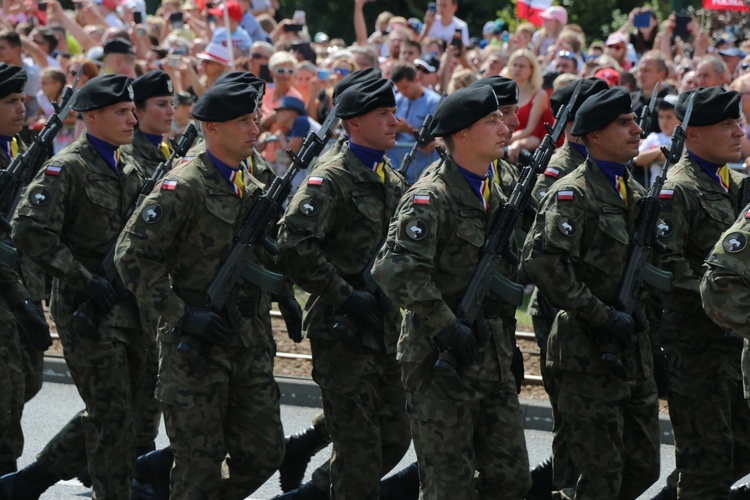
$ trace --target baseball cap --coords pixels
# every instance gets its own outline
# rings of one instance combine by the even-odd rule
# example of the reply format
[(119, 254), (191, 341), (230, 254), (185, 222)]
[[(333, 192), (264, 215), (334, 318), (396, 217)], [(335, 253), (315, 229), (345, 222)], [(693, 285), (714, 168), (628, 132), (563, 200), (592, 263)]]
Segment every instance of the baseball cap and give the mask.
[(563, 25), (567, 24), (568, 16), (567, 12), (565, 8), (560, 6), (551, 6), (544, 11), (539, 15), (542, 19), (555, 20), (559, 21)]

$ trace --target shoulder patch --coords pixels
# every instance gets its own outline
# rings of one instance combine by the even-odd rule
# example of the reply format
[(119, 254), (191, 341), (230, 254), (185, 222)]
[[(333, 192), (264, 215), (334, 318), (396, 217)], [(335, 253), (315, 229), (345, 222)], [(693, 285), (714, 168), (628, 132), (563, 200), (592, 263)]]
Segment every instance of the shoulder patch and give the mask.
[(186, 163), (192, 160), (194, 158), (191, 156), (184, 156), (181, 161), (181, 165), (182, 164)]
[(413, 195), (412, 201), (414, 205), (430, 205), (431, 201), (431, 197), (430, 194), (417, 194)]
[(557, 227), (564, 236), (568, 237), (572, 237), (576, 232), (576, 227), (573, 221), (569, 218), (566, 217), (559, 220)]
[(324, 177), (316, 176), (312, 176), (307, 179), (307, 183), (305, 183), (309, 186), (319, 186), (323, 185)]
[(50, 198), (50, 193), (44, 187), (32, 189), (29, 194), (29, 200), (33, 205), (38, 206), (44, 206), (49, 202)]
[(555, 178), (555, 179), (559, 177), (560, 172), (558, 169), (551, 167), (547, 167), (544, 172), (544, 175), (550, 177)]
[(671, 235), (673, 231), (673, 224), (669, 219), (665, 218), (660, 218), (657, 227), (657, 235), (661, 238), (665, 238)]
[(570, 190), (563, 190), (557, 192), (557, 200), (560, 201), (573, 201), (574, 199), (574, 191)]
[(547, 191), (543, 189), (544, 190), (539, 190), (537, 193), (537, 198), (541, 201), (544, 197), (546, 195)]
[(404, 227), (405, 235), (411, 239), (418, 241), (422, 239), (427, 236), (427, 225), (420, 219), (412, 219), (407, 222)]
[(299, 209), (302, 214), (309, 217), (317, 215), (319, 211), (319, 206), (317, 202), (311, 198), (308, 198), (299, 205)]
[(175, 191), (178, 183), (176, 179), (165, 179), (163, 183), (161, 189), (161, 190), (166, 191)]
[(672, 189), (661, 189), (660, 193), (659, 194), (659, 199), (665, 200), (669, 200), (673, 199), (674, 195), (674, 190)]
[(150, 224), (157, 222), (161, 218), (163, 211), (159, 204), (151, 204), (143, 208), (141, 213), (141, 217), (145, 223)]
[(747, 239), (742, 233), (734, 232), (727, 235), (724, 239), (722, 243), (723, 249), (729, 253), (737, 253), (743, 250), (747, 245)]
[(750, 209), (746, 212), (745, 217), (746, 219), (750, 219)]
[(48, 175), (55, 176), (59, 176), (63, 167), (61, 166), (63, 165), (49, 165), (46, 167), (45, 174)]

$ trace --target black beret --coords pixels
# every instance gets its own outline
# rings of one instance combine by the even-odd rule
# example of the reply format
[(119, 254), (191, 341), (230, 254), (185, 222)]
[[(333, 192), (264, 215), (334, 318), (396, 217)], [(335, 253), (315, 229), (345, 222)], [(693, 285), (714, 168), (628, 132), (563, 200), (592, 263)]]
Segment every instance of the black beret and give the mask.
[(99, 109), (122, 102), (132, 102), (134, 99), (134, 92), (130, 78), (123, 75), (109, 74), (93, 78), (76, 91), (72, 108), (76, 111), (81, 112)]
[(700, 88), (680, 94), (674, 113), (681, 122), (684, 118), (690, 96), (695, 93), (694, 105), (687, 126), (706, 126), (715, 124), (728, 119), (738, 119), (742, 117), (741, 106), (741, 96), (736, 90), (728, 91), (720, 87)]
[(614, 121), (621, 115), (633, 112), (632, 101), (630, 94), (624, 87), (616, 87), (611, 89), (605, 90), (590, 96), (578, 109), (572, 130), (573, 136), (583, 136), (589, 133), (602, 129)]
[[(594, 77), (590, 77), (582, 80), (580, 92), (568, 116), (568, 122), (574, 121), (576, 113), (585, 100), (594, 95), (609, 88), (607, 82), (602, 79)], [(559, 88), (553, 92), (550, 98), (552, 112), (555, 117), (559, 111), (565, 105), (567, 105), (579, 80), (575, 80)]]
[(173, 85), (170, 76), (165, 72), (161, 70), (153, 70), (135, 79), (132, 83), (134, 94), (134, 101), (138, 102), (153, 97), (172, 96), (174, 91)]
[(490, 76), (478, 80), (469, 85), (469, 87), (476, 87), (482, 85), (490, 85), (493, 89), (497, 98), (499, 106), (513, 105), (518, 103), (519, 95), (519, 88), (517, 84), (514, 80), (500, 76)]
[(103, 47), (103, 55), (114, 53), (135, 55), (135, 51), (132, 44), (129, 40), (123, 38), (114, 38), (106, 42)]
[(498, 110), (499, 106), (496, 95), (492, 87), (488, 85), (484, 85), (476, 87), (468, 87), (460, 89), (446, 97), (435, 112), (430, 135), (437, 137), (445, 137), (469, 127), (474, 123), (491, 113)]
[(351, 118), (362, 115), (377, 108), (386, 107), (396, 107), (395, 94), (393, 83), (389, 80), (380, 78), (378, 79), (372, 79), (349, 87), (339, 95), (336, 104), (336, 116), (343, 119)]
[(215, 84), (198, 98), (192, 109), (192, 116), (198, 120), (208, 122), (225, 122), (256, 111), (258, 94), (256, 89), (243, 83), (231, 82), (229, 83)]
[(232, 83), (240, 83), (248, 86), (252, 86), (261, 96), (265, 93), (266, 83), (265, 81), (259, 78), (252, 73), (247, 71), (233, 71), (228, 73), (223, 74), (216, 79), (215, 84)]
[(336, 105), (338, 96), (348, 88), (355, 85), (371, 80), (377, 80), (383, 77), (380, 70), (375, 68), (367, 68), (365, 69), (359, 70), (349, 74), (335, 85), (332, 95), (332, 101)]
[(22, 67), (10, 65), (4, 63), (0, 63), (0, 98), (4, 98), (11, 94), (23, 92), (24, 86), (27, 80), (27, 76), (26, 72)]

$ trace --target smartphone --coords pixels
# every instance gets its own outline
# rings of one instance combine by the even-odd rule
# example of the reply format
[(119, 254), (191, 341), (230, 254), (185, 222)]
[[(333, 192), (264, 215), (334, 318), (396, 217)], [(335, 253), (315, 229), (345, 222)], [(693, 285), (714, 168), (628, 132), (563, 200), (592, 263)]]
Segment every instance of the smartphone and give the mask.
[(462, 32), (461, 28), (456, 28), (452, 37), (451, 43), (450, 41), (451, 46), (456, 47), (459, 54), (462, 52), (463, 47)]
[(288, 25), (284, 25), (284, 31), (287, 32), (300, 32), (304, 29), (304, 25), (302, 24), (286, 24)]
[(684, 41), (689, 39), (691, 35), (688, 29), (688, 25), (692, 20), (692, 16), (678, 15), (676, 18), (676, 24), (673, 33), (676, 36), (678, 36)]
[(293, 15), (292, 19), (296, 24), (300, 24), (304, 25), (306, 22), (306, 15), (304, 10), (296, 10)]
[(258, 77), (268, 83), (272, 83), (273, 79), (268, 66), (269, 65), (265, 64), (260, 66), (260, 69)]
[(177, 46), (179, 47), (175, 47), (172, 51), (172, 54), (179, 56), (183, 56), (188, 55), (188, 51), (187, 47), (181, 46)]
[(181, 59), (179, 55), (171, 54), (167, 56), (167, 65), (171, 67), (175, 67), (175, 68), (180, 66)]
[(329, 69), (325, 68), (321, 68), (319, 69), (318, 70), (318, 76), (317, 74), (318, 79), (322, 81), (326, 81), (330, 79), (331, 72)]
[(436, 11), (436, 3), (434, 2), (429, 2), (427, 7), (428, 11)]
[(291, 46), (291, 51), (297, 51), (301, 54), (303, 59), (311, 62), (315, 62), (317, 58), (317, 54), (315, 52), (312, 48), (309, 42), (293, 42)]
[(635, 15), (633, 22), (634, 27), (639, 28), (648, 28), (650, 24), (651, 20), (651, 14), (648, 12), (642, 12)]
[(37, 4), (39, 12), (45, 12), (47, 9), (47, 3), (45, 2), (38, 2)]
[(182, 29), (184, 26), (183, 12), (175, 12), (170, 14), (170, 23), (173, 29)]
[(142, 24), (143, 20), (141, 11), (134, 11), (133, 14), (133, 19), (135, 24)]

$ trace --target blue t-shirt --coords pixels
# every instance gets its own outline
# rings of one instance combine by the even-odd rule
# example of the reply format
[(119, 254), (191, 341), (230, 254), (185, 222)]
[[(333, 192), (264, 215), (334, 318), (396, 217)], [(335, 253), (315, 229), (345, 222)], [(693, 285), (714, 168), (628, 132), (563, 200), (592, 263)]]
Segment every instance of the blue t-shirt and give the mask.
[(242, 20), (238, 25), (245, 30), (253, 42), (260, 41), (270, 41), (270, 38), (262, 28), (254, 15), (248, 9), (243, 16)]
[[(231, 35), (233, 48), (233, 56), (236, 57), (241, 54), (247, 56), (252, 45), (252, 40), (247, 32), (242, 27), (238, 27)], [(226, 29), (223, 27), (215, 29), (211, 42), (219, 44), (227, 47), (227, 42)]]
[(288, 135), (288, 138), (299, 137), (306, 137), (311, 127), (310, 123), (307, 116), (300, 116), (296, 118)]
[[(429, 89), (424, 89), (423, 95), (414, 100), (410, 100), (398, 92), (396, 98), (397, 111), (396, 116), (405, 120), (415, 129), (419, 129), (427, 115), (433, 113), (440, 99), (440, 95)], [(409, 133), (397, 133), (397, 146), (386, 153), (396, 169), (400, 168), (402, 159), (409, 151), (415, 141), (414, 135)], [(410, 166), (407, 176), (407, 180), (411, 185), (418, 179), (424, 169), (430, 164), (439, 159), (439, 155), (433, 150), (428, 155), (417, 150), (415, 159)]]

